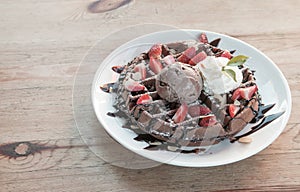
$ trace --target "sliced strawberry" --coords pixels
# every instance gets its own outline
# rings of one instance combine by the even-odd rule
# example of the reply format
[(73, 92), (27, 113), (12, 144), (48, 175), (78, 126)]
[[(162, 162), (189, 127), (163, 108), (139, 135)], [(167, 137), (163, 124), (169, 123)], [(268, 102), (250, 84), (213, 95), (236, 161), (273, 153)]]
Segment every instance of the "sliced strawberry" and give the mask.
[(136, 104), (140, 105), (138, 104), (146, 104), (153, 101), (152, 97), (148, 94), (144, 94), (140, 97), (139, 98), (136, 103)]
[(196, 55), (196, 51), (195, 47), (191, 47), (187, 49), (186, 49), (178, 59), (178, 61), (184, 63), (188, 64), (190, 60), (191, 59)]
[(207, 56), (207, 54), (203, 51), (200, 52), (192, 58), (189, 62), (190, 65), (194, 66), (198, 63), (204, 60)]
[(203, 115), (207, 115), (207, 114), (211, 113), (211, 110), (207, 107), (203, 105), (193, 105), (195, 106), (190, 106), (188, 110), (188, 112), (191, 117), (195, 117)]
[(230, 104), (229, 107), (228, 111), (229, 109), (229, 113), (232, 118), (235, 117), (235, 116), (238, 112), (240, 109), (240, 107), (236, 105), (232, 104)]
[(210, 117), (206, 117), (200, 120), (199, 125), (203, 127), (206, 127), (211, 126), (217, 123), (216, 117), (214, 116), (208, 116)]
[(188, 112), (188, 107), (186, 103), (182, 103), (180, 107), (177, 110), (175, 114), (172, 119), (175, 123), (179, 123), (183, 121), (184, 121), (185, 118)]
[(224, 50), (224, 51), (221, 55), (221, 57), (224, 57), (230, 59), (232, 58), (232, 56), (230, 52), (226, 50)]
[(144, 80), (146, 77), (146, 67), (144, 63), (141, 63), (139, 64), (134, 67), (134, 71), (138, 73), (140, 73), (141, 79), (142, 80)]
[(199, 37), (199, 41), (203, 43), (208, 43), (208, 39), (206, 34), (205, 33), (201, 33)]
[(148, 53), (149, 58), (153, 57), (154, 58), (160, 58), (162, 53), (162, 45), (160, 44), (156, 44), (154, 45), (150, 48), (150, 49)]
[(160, 61), (158, 60), (160, 59), (156, 59), (152, 57), (150, 59), (149, 66), (152, 71), (156, 74), (157, 74), (161, 71), (163, 67)]
[(232, 97), (230, 98), (234, 101), (241, 98), (241, 96), (240, 89), (242, 88), (239, 88), (234, 91)]
[(242, 98), (246, 99), (247, 100), (251, 99), (253, 95), (258, 89), (256, 85), (254, 85), (249, 87), (243, 88), (241, 88), (240, 93)]
[(256, 85), (254, 85), (252, 86), (243, 88), (239, 88), (234, 91), (231, 99), (233, 100), (233, 101), (238, 99), (243, 98), (247, 100), (251, 99), (253, 95), (258, 89)]
[(129, 91), (140, 91), (145, 90), (145, 86), (143, 85), (142, 85), (136, 81), (132, 80), (133, 79), (128, 79), (124, 84), (125, 88)]
[(163, 61), (168, 65), (172, 64), (176, 62), (173, 56), (171, 55), (169, 55), (165, 57), (164, 56)]

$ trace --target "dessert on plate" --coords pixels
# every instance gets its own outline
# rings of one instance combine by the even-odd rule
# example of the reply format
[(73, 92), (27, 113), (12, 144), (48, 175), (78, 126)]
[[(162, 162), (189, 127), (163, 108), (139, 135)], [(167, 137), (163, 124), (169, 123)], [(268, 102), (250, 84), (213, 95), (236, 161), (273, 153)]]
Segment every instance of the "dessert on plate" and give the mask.
[[(248, 57), (243, 55), (234, 56), (234, 52), (218, 48), (220, 38), (208, 43), (207, 35), (203, 33), (199, 35), (199, 40), (192, 40), (162, 44), (155, 44), (146, 52), (139, 55), (126, 65), (115, 66), (111, 69), (120, 74), (117, 82), (102, 85), (101, 89), (114, 94), (115, 100), (114, 106), (118, 112), (108, 114), (128, 119), (127, 125), (140, 135), (135, 140), (143, 140), (149, 143), (151, 148), (157, 145), (180, 146), (204, 146), (216, 144), (223, 140), (228, 139), (233, 142), (258, 130), (278, 117), (278, 115), (265, 119), (263, 114), (275, 105), (262, 105), (261, 100), (254, 73), (246, 64)], [(256, 122), (264, 118), (262, 122), (243, 135), (236, 136), (247, 124)]]

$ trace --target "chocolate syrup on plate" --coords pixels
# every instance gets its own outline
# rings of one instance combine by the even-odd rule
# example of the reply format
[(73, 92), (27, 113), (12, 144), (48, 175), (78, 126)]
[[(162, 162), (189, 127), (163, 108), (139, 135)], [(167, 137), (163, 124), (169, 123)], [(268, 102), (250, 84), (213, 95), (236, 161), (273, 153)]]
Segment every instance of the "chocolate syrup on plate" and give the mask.
[(185, 149), (180, 149), (180, 146), (174, 145), (158, 139), (154, 137), (149, 134), (144, 134), (138, 134), (138, 136), (133, 139), (139, 141), (144, 141), (148, 143), (149, 145), (144, 148), (145, 149), (154, 151), (155, 150), (161, 150), (177, 152), (186, 154), (191, 153), (195, 153), (197, 154), (206, 149), (198, 148), (191, 149), (189, 150)]
[(281, 112), (274, 114), (263, 117), (263, 118), (260, 123), (252, 127), (251, 130), (241, 135), (237, 136), (234, 137), (230, 139), (232, 143), (233, 142), (234, 142), (241, 138), (249, 135), (257, 131), (266, 126), (276, 119), (280, 117), (280, 116), (285, 113), (284, 112)]
[(276, 105), (274, 104), (264, 105), (260, 104), (258, 110), (259, 111), (254, 111), (254, 113), (256, 113), (254, 118), (249, 122), (251, 123), (256, 123), (260, 120), (265, 116), (264, 114), (266, 113)]

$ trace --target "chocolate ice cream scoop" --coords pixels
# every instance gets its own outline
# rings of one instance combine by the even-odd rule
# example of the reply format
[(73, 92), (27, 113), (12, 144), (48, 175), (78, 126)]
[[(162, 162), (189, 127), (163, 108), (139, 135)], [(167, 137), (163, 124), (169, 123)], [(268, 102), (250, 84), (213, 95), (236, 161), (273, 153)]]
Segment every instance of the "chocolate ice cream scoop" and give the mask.
[(188, 65), (178, 62), (176, 62), (166, 67), (157, 75), (156, 82), (156, 89), (160, 97), (170, 102), (174, 102), (178, 101), (187, 103), (191, 103), (199, 98), (203, 85), (202, 78), (199, 72), (194, 68)]

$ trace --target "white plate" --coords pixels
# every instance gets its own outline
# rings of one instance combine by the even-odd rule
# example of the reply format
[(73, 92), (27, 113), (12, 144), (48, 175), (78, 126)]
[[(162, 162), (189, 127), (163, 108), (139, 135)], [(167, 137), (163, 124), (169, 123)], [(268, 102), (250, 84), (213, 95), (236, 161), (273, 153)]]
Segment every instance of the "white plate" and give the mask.
[[(268, 146), (278, 137), (285, 127), (289, 118), (291, 110), (291, 96), (287, 81), (276, 65), (264, 54), (252, 46), (242, 41), (225, 35), (207, 31), (193, 30), (172, 30), (149, 34), (130, 41), (124, 44), (115, 50), (102, 62), (97, 71), (92, 86), (92, 99), (94, 110), (99, 121), (110, 135), (123, 146), (136, 153), (147, 158), (160, 162), (179, 166), (198, 167), (205, 167), (221, 165), (232, 163), (249, 157), (259, 152)], [(207, 149), (206, 151), (200, 154), (183, 154), (166, 151), (150, 151), (143, 148), (148, 144), (144, 142), (139, 142), (132, 139), (137, 135), (131, 131), (121, 127), (123, 123), (121, 119), (108, 116), (106, 112), (113, 112), (117, 109), (112, 108), (113, 100), (113, 95), (100, 91), (99, 86), (105, 83), (117, 81), (118, 75), (111, 70), (111, 67), (115, 65), (123, 65), (130, 61), (136, 56), (150, 48), (152, 44), (174, 42), (182, 40), (195, 39), (201, 32), (205, 32), (210, 40), (221, 38), (219, 46), (223, 49), (232, 50), (237, 50), (234, 55), (242, 54), (250, 57), (246, 64), (251, 68), (256, 71), (255, 75), (259, 89), (264, 104), (276, 103), (275, 107), (267, 113), (270, 114), (285, 111), (283, 115), (267, 126), (255, 133), (251, 135), (253, 141), (249, 144), (243, 144), (236, 142), (232, 144), (228, 141), (224, 141)], [(248, 126), (242, 131), (244, 132), (250, 127)]]

